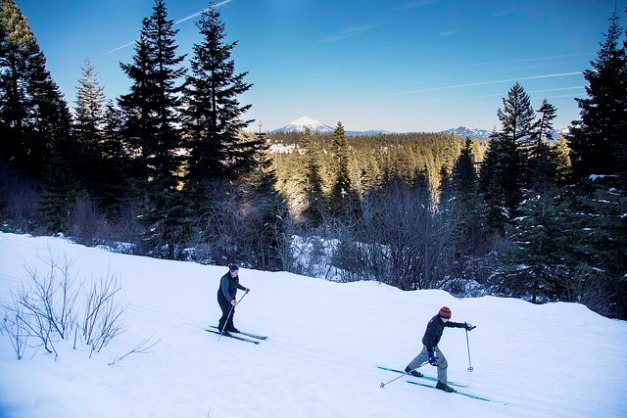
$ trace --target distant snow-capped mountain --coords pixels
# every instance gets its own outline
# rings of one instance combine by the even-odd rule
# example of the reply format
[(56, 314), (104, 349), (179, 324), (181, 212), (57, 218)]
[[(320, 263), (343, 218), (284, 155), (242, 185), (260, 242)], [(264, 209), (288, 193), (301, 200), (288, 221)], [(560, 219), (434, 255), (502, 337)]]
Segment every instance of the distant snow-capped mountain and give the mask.
[(439, 132), (439, 133), (447, 135), (455, 135), (462, 138), (466, 138), (467, 137), (473, 139), (488, 139), (491, 132), (487, 130), (478, 128), (474, 128), (462, 126), (458, 126), (457, 128), (453, 128), (449, 129)]
[[(303, 116), (280, 128), (272, 130), (268, 133), (284, 133), (293, 132), (300, 133), (304, 132), (306, 128), (310, 129), (311, 133), (320, 134), (326, 134), (333, 133), (335, 129), (312, 118)], [(439, 134), (450, 135), (455, 135), (461, 138), (480, 139), (489, 139), (492, 131), (480, 128), (475, 128), (463, 126), (458, 127), (445, 130), (438, 132)], [(365, 131), (345, 131), (346, 136), (372, 136), (380, 134), (392, 134), (395, 132), (374, 129)], [(568, 128), (553, 131), (553, 140), (557, 139), (559, 135), (567, 132)]]
[[(312, 133), (325, 134), (334, 132), (336, 129), (307, 116), (304, 116), (293, 121), (289, 124), (279, 128), (270, 131), (269, 133), (304, 132), (306, 128), (309, 128)], [(380, 134), (394, 133), (389, 131), (372, 129), (374, 130), (360, 131), (349, 131), (345, 130), (345, 136), (372, 136)]]
[(331, 133), (335, 130), (333, 128), (307, 116), (303, 116), (280, 128), (275, 129), (270, 131), (270, 133), (277, 133), (300, 132), (304, 132), (306, 128), (309, 128), (312, 133)]

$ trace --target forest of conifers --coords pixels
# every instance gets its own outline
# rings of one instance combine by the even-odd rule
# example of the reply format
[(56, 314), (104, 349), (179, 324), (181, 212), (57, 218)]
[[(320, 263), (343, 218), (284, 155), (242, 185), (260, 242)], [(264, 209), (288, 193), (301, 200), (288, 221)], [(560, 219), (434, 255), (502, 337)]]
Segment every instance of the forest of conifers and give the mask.
[(107, 245), (115, 250), (158, 257), (224, 265), (232, 261), (246, 267), (326, 276), (340, 281), (375, 280), (406, 290), (441, 288), (459, 296), (508, 295), (539, 303), (554, 301), (580, 302), (603, 315), (627, 319), (627, 280), (625, 187), (627, 176), (627, 41), (616, 12), (611, 16), (607, 34), (590, 69), (584, 70), (587, 98), (577, 99), (581, 115), (557, 141), (550, 140), (557, 109), (546, 100), (534, 110), (522, 84), (514, 83), (496, 111), (501, 124), (487, 141), (420, 133), (347, 137), (340, 121), (332, 134), (296, 133), (271, 134), (247, 132), (246, 112), (253, 105), (240, 103), (238, 97), (253, 86), (245, 81), (249, 73), (236, 73), (231, 54), (237, 43), (225, 43), (225, 26), (215, 6), (203, 12), (197, 25), (203, 41), (195, 46), (187, 68), (177, 53), (176, 34), (164, 0), (156, 0), (152, 15), (144, 19), (132, 62), (120, 64), (122, 76), (129, 77), (129, 92), (112, 100), (106, 99), (91, 62), (86, 61), (72, 110), (47, 69), (45, 56), (14, 0), (0, 0), (0, 218), (2, 231), (37, 234), (63, 234), (85, 245)]

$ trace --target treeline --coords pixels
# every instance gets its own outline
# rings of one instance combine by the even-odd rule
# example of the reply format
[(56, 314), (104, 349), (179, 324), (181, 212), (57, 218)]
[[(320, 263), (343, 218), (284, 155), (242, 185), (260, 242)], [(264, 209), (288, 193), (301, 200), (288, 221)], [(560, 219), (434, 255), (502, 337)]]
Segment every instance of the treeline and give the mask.
[[(88, 244), (116, 241), (130, 242), (134, 252), (169, 258), (196, 258), (222, 263), (243, 259), (258, 267), (277, 267), (277, 259), (269, 249), (276, 246), (275, 221), (277, 214), (282, 214), (282, 201), (274, 191), (272, 173), (268, 170), (263, 135), (246, 135), (242, 129), (250, 123), (243, 117), (251, 105), (240, 105), (238, 97), (252, 86), (245, 81), (247, 73), (237, 73), (230, 54), (237, 43), (225, 43), (225, 27), (214, 5), (203, 12), (196, 24), (202, 41), (194, 45), (188, 68), (182, 66), (185, 56), (177, 54), (176, 31), (163, 0), (156, 0), (151, 15), (141, 22), (141, 31), (130, 63), (120, 63), (121, 71), (130, 81), (129, 93), (107, 101), (92, 64), (86, 61), (76, 94), (76, 107), (71, 110), (46, 68), (44, 55), (26, 21), (13, 0), (0, 0), (0, 166), (2, 171), (1, 206), (5, 228), (40, 233), (63, 233), (71, 235)], [(196, 249), (193, 255), (188, 254), (190, 246)]]
[(225, 27), (214, 3), (196, 22), (202, 41), (194, 46), (188, 69), (182, 65), (185, 57), (177, 54), (176, 33), (163, 0), (156, 0), (152, 15), (144, 19), (132, 62), (120, 64), (131, 83), (129, 94), (107, 101), (92, 65), (86, 61), (72, 111), (46, 69), (45, 58), (19, 9), (12, 0), (0, 0), (0, 213), (3, 230), (37, 233), (65, 233), (88, 245), (126, 243), (133, 253), (219, 264), (235, 262), (248, 267), (319, 275), (321, 270), (342, 281), (373, 279), (404, 289), (443, 288), (459, 295), (495, 294), (519, 297), (538, 303), (557, 300), (580, 302), (605, 315), (627, 318), (625, 194), (627, 150), (627, 60), (624, 34), (615, 12), (593, 68), (583, 72), (588, 83), (586, 99), (578, 99), (581, 117), (556, 144), (549, 141), (557, 109), (546, 100), (534, 110), (522, 85), (514, 84), (497, 112), (501, 125), (486, 142), (433, 134), (382, 135), (348, 138), (340, 121), (331, 135), (297, 134), (270, 135), (245, 133), (247, 105), (240, 104), (238, 97), (253, 86), (245, 81), (247, 73), (236, 73), (231, 53), (238, 43), (225, 43)]
[[(277, 188), (287, 198), (294, 228), (302, 236), (312, 237), (306, 244), (315, 246), (317, 236), (333, 239), (332, 260), (326, 274), (348, 280), (371, 278), (405, 289), (444, 288), (458, 294), (494, 294), (518, 297), (537, 303), (556, 300), (580, 302), (605, 315), (627, 318), (627, 286), (625, 192), (627, 173), (627, 55), (617, 14), (613, 13), (606, 38), (591, 71), (585, 71), (588, 99), (578, 99), (581, 119), (572, 123), (569, 133), (554, 143), (550, 140), (557, 109), (546, 100), (535, 110), (521, 84), (512, 86), (497, 112), (501, 125), (486, 143), (433, 134), (386, 135), (346, 138), (340, 121), (332, 135), (284, 134), (269, 136), (277, 153), (273, 159), (277, 177)], [(312, 273), (329, 253), (319, 241), (318, 252), (308, 252), (305, 263), (292, 264), (293, 271)]]

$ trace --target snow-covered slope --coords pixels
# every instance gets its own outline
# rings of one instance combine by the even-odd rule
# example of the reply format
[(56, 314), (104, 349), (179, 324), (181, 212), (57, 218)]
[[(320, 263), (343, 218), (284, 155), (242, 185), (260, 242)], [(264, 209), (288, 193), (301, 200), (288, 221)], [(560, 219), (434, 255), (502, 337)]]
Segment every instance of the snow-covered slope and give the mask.
[[(627, 398), (623, 383), (627, 372), (627, 322), (603, 318), (581, 305), (562, 303), (534, 305), (516, 299), (488, 297), (461, 300), (437, 290), (406, 292), (373, 282), (335, 283), (282, 272), (273, 273), (240, 268), (241, 283), (252, 289), (238, 307), (234, 322), (240, 329), (270, 336), (258, 346), (207, 333), (202, 328), (217, 323), (220, 313), (215, 297), (219, 280), (226, 268), (116, 254), (80, 246), (58, 238), (32, 237), (0, 233), (0, 303), (9, 304), (28, 277), (26, 267), (45, 273), (50, 255), (71, 262), (71, 274), (78, 289), (99, 277), (115, 276), (120, 283), (119, 302), (124, 308), (125, 333), (115, 338), (109, 346), (89, 359), (85, 346), (73, 351), (71, 341), (58, 343), (59, 356), (56, 361), (40, 349), (29, 348), (24, 359), (17, 362), (6, 333), (0, 335), (0, 416), (16, 418), (225, 417), (363, 417), (376, 418), (425, 416), (478, 418), (495, 417), (625, 417)], [(381, 389), (379, 384), (398, 375), (377, 369), (378, 364), (402, 369), (419, 352), (425, 325), (443, 304), (451, 307), (454, 321), (468, 321), (478, 327), (468, 335), (461, 329), (446, 329), (440, 345), (449, 362), (448, 378), (470, 384), (462, 390), (495, 401), (487, 402), (405, 383), (404, 377)], [(157, 344), (147, 353), (130, 354), (113, 366), (107, 366), (150, 337)], [(434, 377), (436, 369), (427, 365), (421, 371)]]

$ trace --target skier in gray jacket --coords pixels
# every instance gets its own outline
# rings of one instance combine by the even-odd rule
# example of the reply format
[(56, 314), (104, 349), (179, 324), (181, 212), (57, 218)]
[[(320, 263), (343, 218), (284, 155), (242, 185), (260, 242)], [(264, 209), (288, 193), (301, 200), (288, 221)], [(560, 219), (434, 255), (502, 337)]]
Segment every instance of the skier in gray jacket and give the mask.
[(235, 312), (235, 307), (237, 303), (236, 298), (237, 289), (242, 290), (249, 294), (250, 289), (240, 285), (238, 273), (240, 268), (235, 264), (231, 263), (229, 266), (229, 272), (222, 276), (217, 293), (217, 299), (222, 312), (222, 316), (219, 321), (218, 329), (222, 332), (240, 332), (233, 324), (233, 319)]
[(465, 322), (459, 323), (450, 321), (452, 314), (451, 310), (444, 305), (435, 316), (433, 316), (427, 325), (425, 333), (422, 339), (423, 347), (421, 351), (409, 364), (405, 369), (406, 372), (420, 378), (423, 374), (415, 370), (420, 367), (428, 361), (432, 366), (436, 366), (438, 369), (437, 373), (438, 377), (436, 388), (448, 392), (455, 391), (447, 383), (447, 370), (448, 364), (445, 357), (438, 347), (438, 344), (442, 336), (445, 327), (452, 328), (464, 328), (469, 331), (476, 327)]

